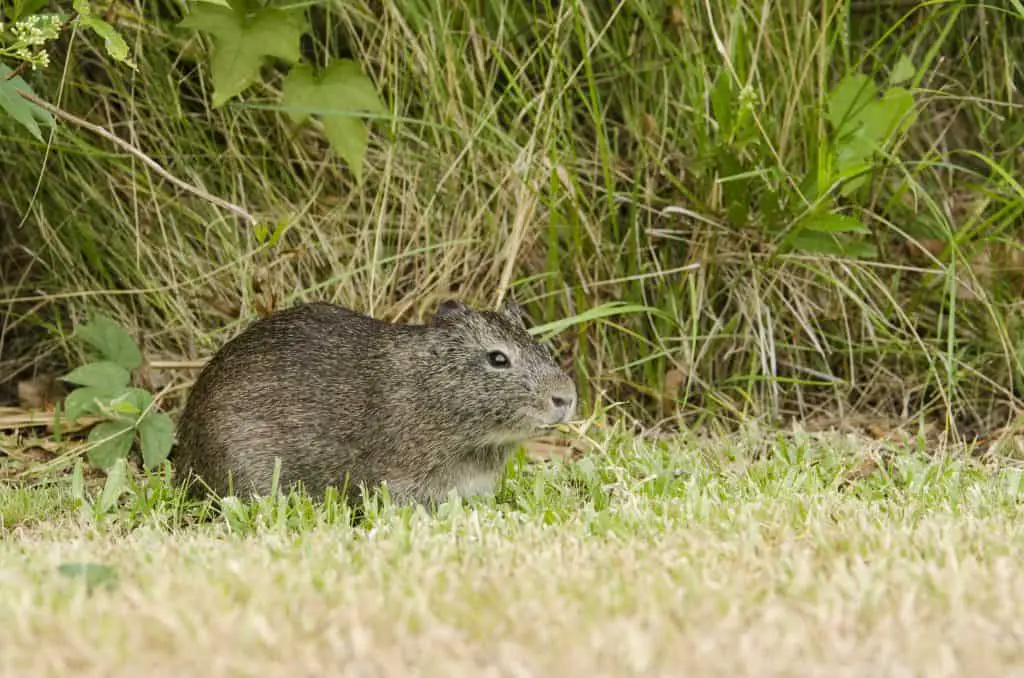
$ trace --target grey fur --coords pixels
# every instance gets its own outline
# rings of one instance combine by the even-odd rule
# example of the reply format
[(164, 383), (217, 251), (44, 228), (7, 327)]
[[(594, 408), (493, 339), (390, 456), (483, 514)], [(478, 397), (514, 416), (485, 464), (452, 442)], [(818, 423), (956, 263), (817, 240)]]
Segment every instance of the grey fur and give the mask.
[[(281, 458), (280, 488), (286, 490), (300, 481), (310, 495), (321, 498), (326, 487), (348, 488), (348, 501), (358, 501), (360, 484), (372, 489), (385, 480), (392, 499), (398, 503), (442, 501), (453, 487), (464, 495), (488, 493), (516, 446), (551, 425), (569, 420), (575, 413), (577, 394), (574, 383), (527, 332), (516, 304), (508, 303), (499, 311), (476, 311), (457, 301), (446, 301), (427, 324), (391, 324), (326, 302), (300, 305), (259, 320), (220, 349), (202, 371), (190, 394), (180, 422), (173, 460), (179, 478), (197, 478), (220, 497), (229, 493), (229, 478), (235, 495), (270, 493), (275, 457)], [(488, 352), (499, 349), (508, 355), (510, 366), (502, 370), (489, 364)]]

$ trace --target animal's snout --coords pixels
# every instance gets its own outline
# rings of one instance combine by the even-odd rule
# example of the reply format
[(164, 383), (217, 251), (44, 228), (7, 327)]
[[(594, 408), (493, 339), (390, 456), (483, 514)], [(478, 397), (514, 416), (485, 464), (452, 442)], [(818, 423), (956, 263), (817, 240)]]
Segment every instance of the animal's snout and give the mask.
[(550, 401), (553, 412), (553, 418), (556, 423), (563, 422), (567, 422), (574, 414), (576, 402), (576, 395), (572, 392), (560, 392), (552, 395)]

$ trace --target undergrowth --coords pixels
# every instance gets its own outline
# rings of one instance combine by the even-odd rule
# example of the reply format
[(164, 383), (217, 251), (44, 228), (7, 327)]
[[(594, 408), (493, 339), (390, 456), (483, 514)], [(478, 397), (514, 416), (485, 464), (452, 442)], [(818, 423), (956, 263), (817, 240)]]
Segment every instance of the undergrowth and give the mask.
[[(16, 382), (83, 363), (85, 357), (69, 337), (75, 323), (98, 310), (131, 328), (148, 362), (147, 385), (162, 390), (160, 407), (174, 411), (193, 374), (181, 360), (203, 359), (259, 312), (314, 298), (328, 298), (390, 320), (421, 320), (441, 297), (454, 294), (484, 305), (513, 293), (537, 323), (569, 320), (553, 340), (580, 381), (582, 403), (650, 423), (678, 418), (688, 426), (758, 417), (779, 421), (865, 411), (898, 418), (926, 417), (964, 432), (1008, 424), (1020, 403), (1024, 349), (1021, 154), (1024, 124), (1020, 91), (1024, 23), (1019, 4), (948, 2), (878, 4), (829, 0), (603, 3), (565, 2), (317, 2), (308, 9), (312, 30), (302, 41), (305, 59), (353, 58), (379, 89), (386, 113), (376, 118), (360, 185), (314, 127), (297, 128), (276, 103), (284, 72), (265, 67), (263, 83), (214, 110), (205, 37), (178, 25), (188, 11), (178, 0), (137, 1), (112, 4), (106, 16), (127, 40), (137, 71), (107, 58), (96, 35), (77, 32), (62, 41), (50, 68), (21, 74), (47, 99), (135, 144), (174, 175), (285, 227), (274, 244), (233, 215), (172, 186), (98, 136), (64, 124), (42, 142), (0, 119), (0, 380), (11, 399)], [(844, 140), (834, 93), (849, 83), (867, 85), (906, 113), (877, 154)], [(584, 315), (610, 301), (630, 304), (596, 319)], [(864, 113), (861, 130), (879, 121)]]

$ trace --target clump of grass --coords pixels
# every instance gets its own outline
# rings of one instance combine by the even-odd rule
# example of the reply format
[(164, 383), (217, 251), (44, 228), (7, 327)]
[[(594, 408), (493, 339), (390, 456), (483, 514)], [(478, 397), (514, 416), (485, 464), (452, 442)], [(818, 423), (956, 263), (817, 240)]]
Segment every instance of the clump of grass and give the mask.
[[(215, 208), (162, 182), (137, 161), (78, 129), (61, 129), (48, 149), (9, 130), (0, 198), (24, 225), (2, 247), (21, 256), (2, 281), (2, 381), (19, 378), (38, 366), (80, 361), (65, 335), (87, 308), (105, 311), (136, 329), (151, 359), (206, 356), (261, 308), (317, 297), (340, 301), (391, 320), (420, 318), (440, 296), (454, 293), (485, 304), (511, 288), (537, 322), (574, 317), (612, 300), (661, 309), (662, 313), (630, 312), (579, 323), (557, 338), (579, 377), (584, 403), (621, 402), (621, 413), (648, 421), (679, 415), (689, 424), (767, 416), (778, 421), (837, 409), (932, 417), (963, 429), (1003, 425), (1019, 401), (1023, 336), (1018, 306), (1019, 223), (1024, 197), (1019, 185), (1020, 102), (1013, 85), (1021, 41), (1013, 8), (957, 3), (866, 11), (857, 3), (799, 1), (783, 9), (743, 2), (673, 3), (446, 3), (444, 7), (406, 0), (382, 7), (359, 2), (321, 3), (313, 12), (308, 51), (356, 58), (377, 83), (394, 117), (378, 121), (361, 187), (311, 130), (296, 131), (270, 103), (281, 79), (273, 71), (240, 101), (211, 111), (206, 52), (198, 36), (174, 26), (182, 13), (177, 5), (136, 2), (118, 16), (141, 67), (134, 73), (111, 63), (88, 35), (77, 35), (61, 56), (66, 67), (32, 75), (35, 88), (74, 113), (117, 132), (179, 176), (217, 195), (289, 223), (276, 247), (260, 247), (250, 230)], [(877, 256), (864, 259), (783, 251), (778, 242), (802, 210), (828, 136), (827, 95), (844, 76), (859, 71), (882, 83), (905, 57), (912, 66), (918, 118), (862, 194), (836, 203), (868, 225)]]

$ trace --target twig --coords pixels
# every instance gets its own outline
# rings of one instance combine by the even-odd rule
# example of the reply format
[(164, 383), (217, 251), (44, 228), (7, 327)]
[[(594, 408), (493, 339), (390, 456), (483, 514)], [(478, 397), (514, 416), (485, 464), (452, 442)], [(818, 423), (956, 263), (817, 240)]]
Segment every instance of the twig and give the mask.
[(12, 80), (22, 74), (27, 68), (30, 62), (26, 61), (22, 61), (4, 77), (4, 81), (8, 81)]
[(166, 180), (179, 188), (228, 211), (245, 220), (251, 225), (257, 225), (258, 219), (242, 207), (215, 196), (172, 175), (159, 164), (129, 142), (125, 141), (104, 128), (84, 120), (55, 106), (31, 93), (19, 90), (18, 93), (26, 100), (46, 110), (55, 116), (92, 132), (106, 139), (121, 149), (137, 158)]

